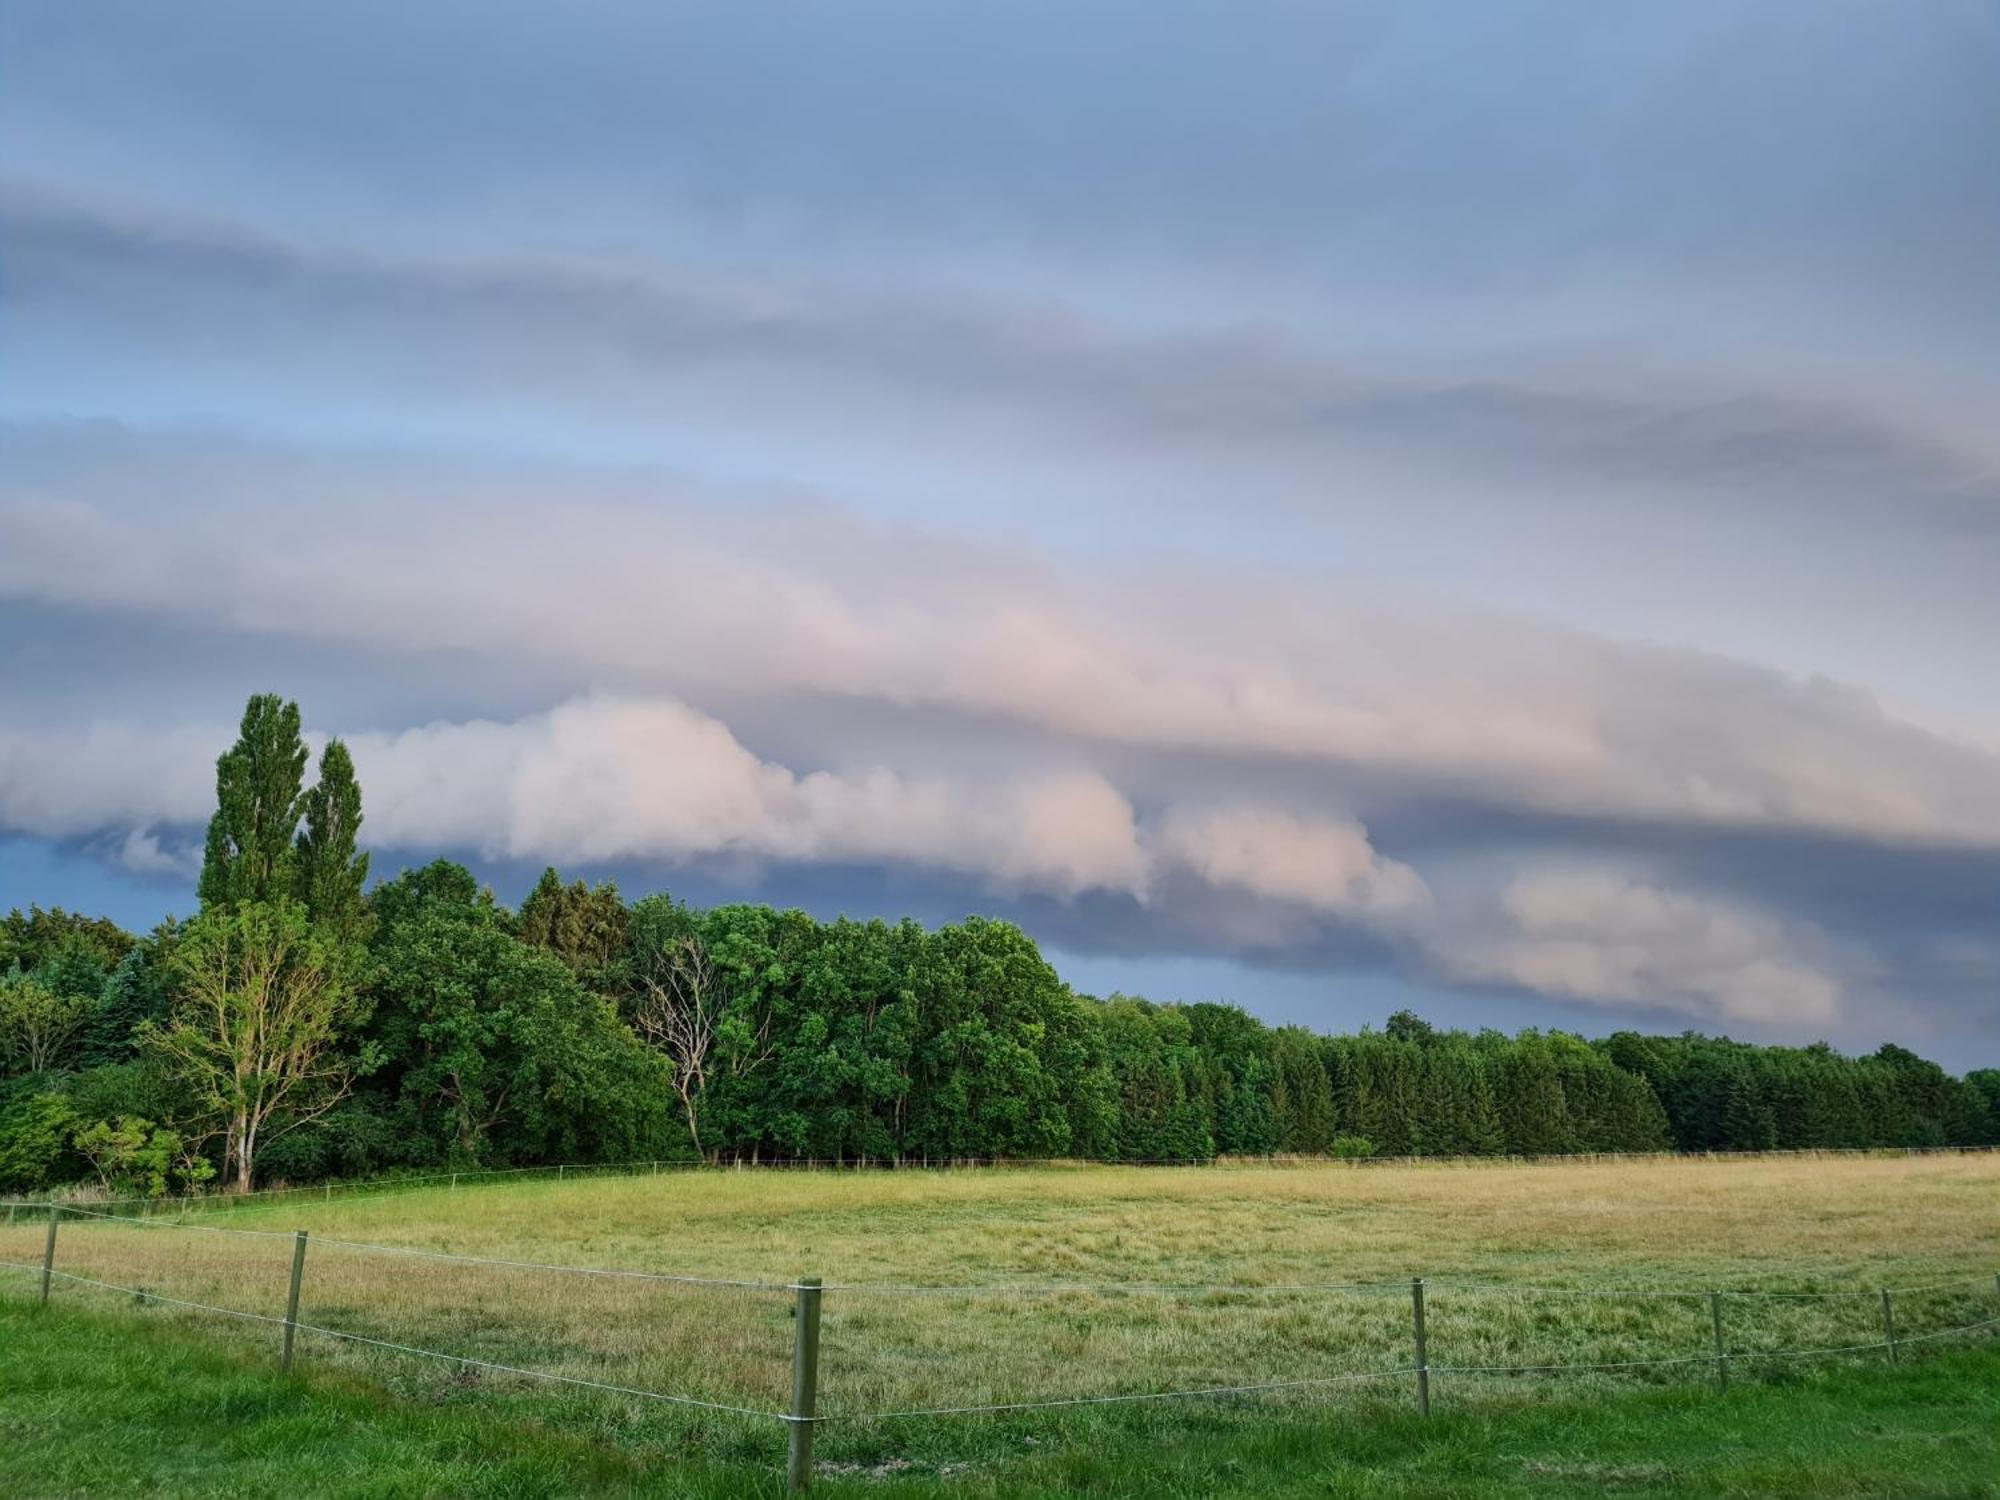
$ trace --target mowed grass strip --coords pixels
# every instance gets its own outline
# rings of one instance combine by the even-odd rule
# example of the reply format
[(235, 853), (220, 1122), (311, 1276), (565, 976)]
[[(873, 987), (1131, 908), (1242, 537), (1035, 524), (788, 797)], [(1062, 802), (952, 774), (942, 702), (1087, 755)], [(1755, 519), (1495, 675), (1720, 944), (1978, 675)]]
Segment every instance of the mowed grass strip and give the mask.
[[(1675, 1500), (1720, 1496), (2000, 1497), (2000, 1350), (1990, 1345), (1939, 1352), (1900, 1368), (1851, 1368), (1717, 1393), (1690, 1387), (1508, 1412), (1442, 1411), (1426, 1423), (1406, 1412), (1332, 1406), (1302, 1413), (1220, 1405), (1152, 1412), (1134, 1423), (1071, 1417), (1057, 1440), (944, 1464), (891, 1451), (866, 1461), (823, 1464), (814, 1492), (825, 1496), (1020, 1500), (1041, 1496), (1393, 1500), (1620, 1495)], [(603, 1445), (579, 1398), (552, 1395), (527, 1412), (476, 1402), (409, 1402), (359, 1377), (322, 1368), (288, 1380), (259, 1355), (233, 1351), (128, 1313), (0, 1303), (0, 1493), (18, 1497), (175, 1495), (320, 1497), (777, 1496), (782, 1434), (725, 1462), (697, 1448), (645, 1440)]]

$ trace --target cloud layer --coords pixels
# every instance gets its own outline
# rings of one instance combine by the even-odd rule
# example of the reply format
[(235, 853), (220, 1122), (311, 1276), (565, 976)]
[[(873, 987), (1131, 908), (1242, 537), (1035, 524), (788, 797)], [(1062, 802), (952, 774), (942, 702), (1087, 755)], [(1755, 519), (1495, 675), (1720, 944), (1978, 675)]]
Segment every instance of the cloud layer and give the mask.
[(394, 502), (333, 506), (339, 469), (326, 479), (254, 503), (210, 488), (203, 516), (170, 515), (145, 503), (167, 475), (117, 473), (100, 500), (46, 500), (0, 480), (0, 596), (84, 608), (138, 609), (195, 623), (378, 649), (437, 648), (506, 653), (594, 681), (625, 680), (678, 691), (837, 696), (999, 720), (1072, 743), (1310, 763), (1558, 815), (1817, 831), (1903, 841), (2000, 847), (2000, 753), (1896, 718), (1861, 690), (1686, 651), (1619, 643), (1519, 618), (1430, 609), (1188, 569), (1084, 577), (1010, 550), (858, 523), (828, 509), (771, 509), (748, 524), (687, 502), (621, 509), (419, 490)]
[[(577, 865), (745, 860), (813, 864), (897, 864), (969, 875), (990, 891), (1073, 898), (1091, 892), (1167, 909), (1221, 892), (1293, 909), (1300, 920), (1358, 926), (1453, 977), (1603, 1003), (1679, 1009), (1715, 1019), (1821, 1025), (1839, 1020), (1837, 981), (1793, 956), (1780, 924), (1730, 906), (1595, 868), (1542, 872), (1508, 882), (1491, 911), (1441, 914), (1418, 871), (1375, 850), (1364, 827), (1350, 819), (1299, 817), (1269, 805), (1167, 805), (1144, 812), (1099, 773), (1080, 770), (989, 783), (900, 773), (887, 767), (803, 774), (750, 753), (721, 722), (673, 700), (588, 697), (514, 722), (475, 721), (348, 737), (366, 791), (369, 845), (418, 857), (446, 848), (509, 861)], [(0, 737), (0, 825), (63, 838), (129, 823), (116, 857), (136, 872), (185, 874), (196, 842), (164, 846), (156, 824), (190, 829), (209, 807), (205, 778), (226, 728), (158, 737), (133, 726), (100, 725), (82, 733)]]
[(950, 21), (886, 0), (769, 26), (751, 10), (602, 5), (554, 20), (530, 7), (348, 5), (333, 21), (225, 1), (201, 14), (30, 5), (0, 21), (0, 321), (0, 882), (7, 898), (90, 903), (114, 870), (132, 921), (182, 901), (219, 751), (246, 692), (281, 689), (356, 747), (381, 865), (450, 852), (506, 886), (543, 861), (641, 886), (937, 916), (996, 909), (1137, 988), (1184, 963), (1239, 999), (1322, 986), (1284, 1018), (1352, 1025), (1405, 1002), (1478, 1022), (1712, 1024), (1870, 1045), (1891, 1033), (2000, 1057), (2000, 679), (1985, 662), (2000, 631), (2000, 263), (1992, 16), (1950, 5), (1913, 18), (1845, 0), (1702, 1), (1614, 21), (1528, 0), (1482, 17), (1422, 0), (1372, 12), (1258, 0), (1226, 16), (1028, 4)]

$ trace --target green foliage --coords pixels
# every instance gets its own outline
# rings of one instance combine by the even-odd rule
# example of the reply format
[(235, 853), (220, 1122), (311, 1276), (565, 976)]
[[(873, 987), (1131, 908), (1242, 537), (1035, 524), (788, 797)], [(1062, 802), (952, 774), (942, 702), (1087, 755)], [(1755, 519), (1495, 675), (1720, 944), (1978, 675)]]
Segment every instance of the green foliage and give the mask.
[(1342, 1134), (1334, 1138), (1330, 1145), (1329, 1154), (1336, 1159), (1353, 1160), (1368, 1158), (1377, 1154), (1375, 1144), (1365, 1136), (1350, 1134)]
[(275, 695), (255, 695), (247, 703), (237, 742), (217, 760), (217, 810), (210, 821), (198, 891), (203, 907), (232, 907), (245, 902), (263, 903), (291, 897), (296, 890), (294, 840), (303, 808), (302, 785), (308, 753), (302, 739), (299, 708)]
[(1981, 1081), (1993, 1075), (1977, 1073), (1955, 1080), (1937, 1066), (1900, 1047), (1886, 1046), (1866, 1058), (1847, 1058), (1821, 1043), (1803, 1048), (1757, 1046), (1688, 1033), (1678, 1037), (1646, 1037), (1620, 1032), (1596, 1047), (1623, 1072), (1646, 1082), (1661, 1110), (1672, 1145), (1685, 1151), (2000, 1144), (2000, 1086)]
[[(1284, 1027), (1274, 1034), (1271, 1051), (1273, 1073), (1272, 1112), (1277, 1149), (1287, 1153), (1323, 1154), (1336, 1132), (1334, 1094), (1318, 1037), (1300, 1027)], [(1361, 1107), (1350, 1103), (1349, 1114), (1359, 1119)]]
[(0, 1192), (40, 1191), (73, 1175), (63, 1170), (77, 1117), (69, 1101), (59, 1093), (22, 1088), (0, 1096)]
[(38, 974), (33, 977), (16, 972), (0, 978), (0, 1069), (14, 1073), (40, 1073), (67, 1067), (74, 1059), (76, 1043), (94, 1006), (88, 995), (59, 990), (42, 981)]
[(139, 1116), (120, 1116), (113, 1120), (99, 1120), (75, 1130), (72, 1140), (74, 1149), (87, 1160), (105, 1190), (121, 1196), (164, 1197), (171, 1189), (186, 1191), (213, 1177), (215, 1168), (208, 1160), (190, 1153), (179, 1133)]
[(127, 952), (103, 982), (99, 1002), (88, 1020), (79, 1048), (79, 1065), (90, 1068), (126, 1062), (134, 1058), (137, 1038), (147, 1023), (164, 1023), (172, 999), (171, 950), (180, 928), (168, 921)]
[(370, 856), (357, 850), (358, 831), (362, 821), (361, 793), (345, 743), (331, 739), (321, 754), (318, 778), (301, 802), (304, 825), (295, 848), (297, 893), (314, 924), (339, 943), (355, 943), (366, 937), (368, 915), (364, 895)]
[(565, 886), (554, 868), (548, 868), (523, 904), (519, 916), (519, 935), (523, 941), (553, 952), (576, 974), (604, 981), (627, 947), (627, 911), (612, 881), (593, 887), (580, 880)]
[(91, 950), (100, 969), (108, 969), (117, 963), (133, 945), (133, 938), (108, 919), (71, 914), (58, 907), (45, 909), (32, 904), (26, 916), (16, 907), (0, 923), (0, 972), (15, 968), (31, 972), (64, 948), (80, 945)]
[(207, 1133), (221, 1134), (224, 1169), (241, 1191), (252, 1186), (258, 1144), (324, 1112), (344, 1097), (357, 1067), (339, 1044), (365, 1010), (345, 983), (340, 949), (312, 927), (302, 906), (292, 901), (244, 902), (231, 909), (210, 907), (183, 930), (173, 950), (174, 1000), (165, 1023), (146, 1025), (141, 1034), (143, 1049), (190, 1092)]
[(659, 1063), (620, 1022), (610, 1000), (586, 991), (559, 957), (512, 936), (496, 907), (480, 899), (468, 875), (435, 864), (389, 884), (376, 904), (380, 921), (373, 952), (377, 977), (368, 1037), (385, 1063), (370, 1084), (410, 1159), (487, 1164), (592, 1156), (625, 1159), (666, 1147), (667, 1097)]

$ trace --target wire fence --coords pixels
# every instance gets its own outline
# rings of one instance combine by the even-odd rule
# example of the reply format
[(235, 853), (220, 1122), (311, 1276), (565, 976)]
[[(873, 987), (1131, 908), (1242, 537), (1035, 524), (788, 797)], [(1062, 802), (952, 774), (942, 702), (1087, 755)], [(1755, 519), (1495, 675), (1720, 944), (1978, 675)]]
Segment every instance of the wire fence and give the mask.
[(60, 1287), (126, 1297), (159, 1316), (226, 1321), (274, 1335), (288, 1370), (302, 1342), (377, 1359), (433, 1361), (469, 1378), (601, 1394), (702, 1419), (771, 1424), (786, 1429), (790, 1486), (807, 1484), (816, 1433), (911, 1422), (1239, 1398), (1318, 1399), (1345, 1388), (1404, 1389), (1427, 1416), (1436, 1388), (1476, 1402), (1484, 1385), (1568, 1377), (1664, 1383), (1699, 1378), (1719, 1386), (1797, 1361), (1908, 1357), (1914, 1350), (2000, 1328), (2000, 1272), (1887, 1286), (1807, 1289), (1526, 1284), (1456, 1277), (1234, 1285), (1135, 1281), (943, 1284), (713, 1277), (639, 1268), (565, 1265), (145, 1215), (54, 1204), (0, 1226), (0, 1268), (45, 1305)]

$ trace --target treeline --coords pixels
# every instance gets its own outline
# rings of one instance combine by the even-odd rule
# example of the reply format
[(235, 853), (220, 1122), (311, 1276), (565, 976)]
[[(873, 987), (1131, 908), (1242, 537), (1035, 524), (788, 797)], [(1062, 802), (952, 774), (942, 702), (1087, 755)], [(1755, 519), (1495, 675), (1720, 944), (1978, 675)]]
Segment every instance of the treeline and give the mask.
[(1353, 1036), (1268, 1027), (1236, 1007), (1076, 995), (1015, 926), (977, 918), (933, 930), (735, 904), (699, 911), (660, 893), (636, 900), (548, 872), (516, 912), (498, 903), (463, 867), (443, 860), (367, 889), (359, 791), (344, 747), (330, 743), (309, 788), (296, 706), (259, 697), (222, 761), (196, 916), (136, 938), (107, 922), (34, 907), (0, 923), (0, 1190), (18, 1193), (95, 1180), (114, 1192), (175, 1192), (217, 1177), (233, 1187), (417, 1168), (676, 1158), (876, 1161), (1069, 1156), (1135, 1161), (1197, 1160), (1220, 1154), (1446, 1155), (2000, 1144), (2000, 1070), (1958, 1078), (1898, 1047), (1849, 1058), (1824, 1047), (1766, 1048), (1707, 1038), (1438, 1031), (1407, 1012)]

